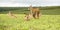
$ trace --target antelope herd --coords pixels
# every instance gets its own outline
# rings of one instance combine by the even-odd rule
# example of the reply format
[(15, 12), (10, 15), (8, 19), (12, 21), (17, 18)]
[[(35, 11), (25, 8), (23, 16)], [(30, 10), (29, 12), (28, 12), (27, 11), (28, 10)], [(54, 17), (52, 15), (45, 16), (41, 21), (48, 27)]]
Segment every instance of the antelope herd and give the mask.
[[(40, 8), (34, 7), (33, 8), (31, 4), (28, 9), (31, 11), (27, 14), (25, 12), (24, 15), (25, 13), (24, 19), (27, 20), (28, 20), (32, 17), (35, 19), (39, 18), (39, 12), (40, 14), (39, 9)], [(15, 18), (17, 18), (10, 10), (7, 15), (10, 17)]]

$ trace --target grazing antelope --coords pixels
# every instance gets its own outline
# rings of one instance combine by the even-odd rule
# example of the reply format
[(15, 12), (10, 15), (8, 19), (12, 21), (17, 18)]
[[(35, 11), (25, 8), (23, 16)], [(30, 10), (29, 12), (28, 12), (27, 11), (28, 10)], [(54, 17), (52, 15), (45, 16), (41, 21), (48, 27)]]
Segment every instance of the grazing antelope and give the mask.
[(33, 17), (33, 18), (37, 19), (35, 18), (39, 18), (39, 8), (33, 7), (30, 5), (29, 9), (31, 14)]
[(28, 21), (30, 20), (30, 14), (23, 13), (25, 14), (24, 19)]
[(10, 17), (15, 18), (17, 18), (10, 10), (7, 15)]

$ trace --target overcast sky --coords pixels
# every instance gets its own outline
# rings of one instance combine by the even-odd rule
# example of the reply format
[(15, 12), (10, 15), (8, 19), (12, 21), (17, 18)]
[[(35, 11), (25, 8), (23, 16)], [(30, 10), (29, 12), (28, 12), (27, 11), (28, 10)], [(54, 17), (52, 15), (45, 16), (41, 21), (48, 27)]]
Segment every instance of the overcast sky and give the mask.
[(0, 0), (0, 7), (5, 7), (3, 6), (10, 7), (12, 6), (13, 7), (26, 6), (32, 5), (35, 6), (60, 6), (60, 0)]

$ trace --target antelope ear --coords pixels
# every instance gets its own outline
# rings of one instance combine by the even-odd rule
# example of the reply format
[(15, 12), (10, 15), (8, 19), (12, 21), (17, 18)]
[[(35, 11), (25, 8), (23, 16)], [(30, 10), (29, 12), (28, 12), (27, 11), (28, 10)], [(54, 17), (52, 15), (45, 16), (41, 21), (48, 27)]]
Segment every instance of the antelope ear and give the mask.
[(32, 7), (32, 5), (29, 6)]

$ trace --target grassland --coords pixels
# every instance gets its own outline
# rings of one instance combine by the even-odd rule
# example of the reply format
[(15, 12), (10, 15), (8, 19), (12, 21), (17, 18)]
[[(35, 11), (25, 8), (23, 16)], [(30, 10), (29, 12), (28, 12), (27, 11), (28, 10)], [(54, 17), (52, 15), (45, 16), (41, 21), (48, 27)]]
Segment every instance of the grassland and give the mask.
[[(7, 10), (7, 7), (6, 9), (2, 9), (4, 10), (0, 12), (0, 30), (30, 30), (28, 29), (37, 30), (60, 30), (60, 8), (59, 10), (60, 7), (54, 8), (56, 7), (51, 8), (53, 7), (48, 8), (44, 7), (46, 8), (41, 8), (40, 12), (42, 13), (42, 14), (39, 19), (37, 19), (31, 18), (30, 21), (25, 21), (24, 18), (24, 14), (22, 13), (26, 13), (30, 11), (26, 9), (28, 8), (21, 8), (11, 9)], [(11, 18), (7, 16), (8, 11), (11, 11), (15, 14), (16, 17), (17, 15), (17, 18)]]

